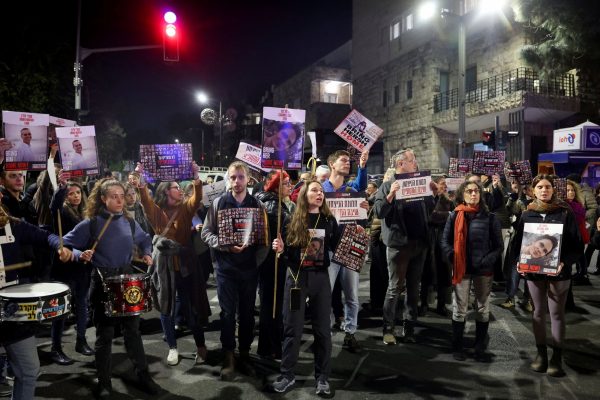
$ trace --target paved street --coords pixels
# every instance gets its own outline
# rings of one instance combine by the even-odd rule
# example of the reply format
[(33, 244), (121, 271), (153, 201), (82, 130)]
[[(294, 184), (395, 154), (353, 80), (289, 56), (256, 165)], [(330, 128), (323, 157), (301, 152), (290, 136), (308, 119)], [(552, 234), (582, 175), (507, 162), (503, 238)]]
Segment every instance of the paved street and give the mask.
[[(486, 399), (597, 399), (600, 388), (598, 373), (600, 354), (600, 278), (592, 277), (593, 286), (575, 287), (576, 304), (581, 310), (568, 314), (566, 353), (566, 378), (558, 379), (530, 371), (528, 367), (535, 350), (529, 315), (519, 309), (509, 311), (496, 306), (504, 300), (503, 292), (496, 292), (493, 300), (489, 350), (494, 354), (493, 363), (457, 362), (449, 355), (450, 321), (431, 312), (422, 319), (416, 331), (419, 343), (411, 345), (386, 346), (382, 343), (381, 318), (361, 311), (357, 337), (365, 348), (361, 354), (350, 354), (342, 348), (343, 334), (338, 332), (333, 336), (332, 373), (331, 381), (334, 397), (345, 399), (432, 399), (455, 398)], [(213, 313), (207, 335), (207, 345), (210, 352), (207, 365), (194, 366), (194, 345), (190, 335), (179, 339), (179, 350), (183, 358), (178, 366), (172, 367), (166, 365), (167, 346), (163, 341), (157, 312), (144, 315), (143, 331), (150, 370), (156, 381), (164, 390), (156, 399), (301, 399), (314, 398), (313, 358), (310, 348), (312, 341), (310, 327), (306, 327), (305, 341), (302, 345), (295, 389), (283, 395), (264, 392), (265, 383), (276, 376), (277, 364), (256, 359), (259, 378), (251, 379), (240, 376), (233, 382), (219, 381), (219, 344), (218, 305), (214, 286), (209, 291)], [(75, 334), (71, 326), (64, 339), (66, 352), (78, 361), (72, 366), (61, 367), (49, 363), (50, 339), (46, 335), (39, 338), (39, 351), (42, 364), (36, 395), (41, 399), (70, 399), (91, 398), (94, 379), (93, 359), (74, 353)], [(135, 376), (119, 337), (114, 348), (114, 399), (131, 399), (150, 398), (130, 384)], [(361, 303), (368, 300), (368, 269), (362, 273)], [(474, 321), (467, 322), (467, 337), (471, 338), (474, 331)], [(90, 345), (94, 340), (94, 330), (88, 329)], [(255, 353), (256, 339), (252, 351)]]

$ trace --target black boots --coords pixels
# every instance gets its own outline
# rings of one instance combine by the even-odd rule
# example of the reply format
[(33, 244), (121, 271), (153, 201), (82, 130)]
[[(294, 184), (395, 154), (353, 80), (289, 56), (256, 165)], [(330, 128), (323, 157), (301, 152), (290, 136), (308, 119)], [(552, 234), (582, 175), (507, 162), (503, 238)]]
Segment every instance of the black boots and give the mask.
[(487, 347), (488, 339), (488, 335), (489, 321), (484, 322), (476, 321), (475, 351), (474, 355), (475, 361), (482, 362), (490, 362), (491, 360), (490, 354), (485, 351)]
[(557, 347), (553, 347), (553, 353), (551, 358), (548, 364), (547, 370), (547, 374), (553, 377), (562, 377), (566, 375), (562, 367), (562, 348)]
[(460, 322), (452, 320), (452, 344), (453, 358), (458, 361), (466, 361), (466, 355), (463, 348), (463, 338), (465, 326), (465, 321)]
[(81, 338), (77, 337), (76, 343), (75, 350), (79, 353), (86, 356), (90, 356), (94, 355), (94, 350), (90, 348), (90, 347), (87, 342), (85, 337)]
[(537, 349), (537, 354), (535, 359), (530, 365), (530, 367), (533, 371), (542, 373), (547, 371), (548, 363), (547, 348), (545, 344), (543, 345), (536, 345)]
[(146, 393), (151, 395), (155, 395), (159, 393), (161, 389), (160, 386), (158, 386), (149, 373), (148, 368), (143, 370), (137, 371), (137, 373), (139, 388)]
[(51, 351), (51, 357), (54, 362), (59, 365), (70, 365), (74, 363), (74, 360), (69, 357), (63, 352), (62, 347), (53, 347)]

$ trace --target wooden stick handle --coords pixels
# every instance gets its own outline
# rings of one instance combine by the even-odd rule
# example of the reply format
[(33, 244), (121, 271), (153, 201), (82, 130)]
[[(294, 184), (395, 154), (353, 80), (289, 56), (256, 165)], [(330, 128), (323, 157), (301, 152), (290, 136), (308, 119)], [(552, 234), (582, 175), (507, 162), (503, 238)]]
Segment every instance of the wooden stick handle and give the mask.
[(18, 263), (9, 265), (2, 268), (1, 266), (0, 269), (1, 271), (2, 269), (7, 272), (10, 271), (24, 268), (28, 267), (32, 265), (32, 263), (31, 261), (27, 261), (27, 262)]
[[(283, 165), (280, 170), (279, 179), (278, 204), (277, 225), (277, 229), (276, 233), (278, 238), (280, 233), (281, 227), (282, 200), (283, 180)], [(276, 313), (277, 296), (278, 274), (278, 267), (279, 255), (276, 249), (276, 254), (274, 268), (274, 282), (273, 303), (272, 318), (275, 319)]]
[(57, 223), (58, 227), (59, 245), (59, 250), (62, 250), (64, 244), (63, 241), (62, 223), (61, 218), (61, 212), (59, 209), (57, 212)]
[(107, 219), (98, 236), (91, 249), (93, 252), (97, 246), (100, 240), (104, 234), (108, 227), (111, 221), (112, 221), (113, 215), (111, 214), (108, 219)]

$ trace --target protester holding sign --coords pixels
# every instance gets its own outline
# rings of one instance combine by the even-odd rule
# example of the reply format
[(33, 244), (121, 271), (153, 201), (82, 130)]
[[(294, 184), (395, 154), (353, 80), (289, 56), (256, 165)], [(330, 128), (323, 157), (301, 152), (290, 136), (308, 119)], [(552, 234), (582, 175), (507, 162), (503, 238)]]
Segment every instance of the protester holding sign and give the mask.
[(494, 265), (500, 259), (503, 248), (502, 236), (500, 223), (494, 214), (490, 213), (482, 196), (483, 190), (482, 186), (478, 183), (466, 181), (460, 186), (457, 192), (457, 206), (449, 216), (444, 229), (442, 241), (442, 250), (448, 260), (453, 266), (452, 283), (454, 287), (452, 323), (453, 334), (452, 338), (453, 356), (457, 361), (464, 361), (466, 356), (463, 350), (463, 337), (471, 287), (473, 286), (476, 302), (476, 318), (475, 361), (489, 362), (489, 355), (485, 352), (487, 345), (487, 335), (489, 324), (489, 300), (492, 284)]
[[(542, 174), (535, 177), (532, 183), (535, 199), (527, 206), (527, 210), (522, 213), (511, 249), (511, 254), (513, 265), (517, 263), (522, 243), (525, 223), (556, 223), (563, 224), (562, 241), (560, 252), (560, 263), (556, 275), (536, 274), (525, 274), (534, 305), (533, 320), (533, 329), (537, 350), (537, 355), (530, 368), (537, 372), (546, 372), (551, 376), (557, 377), (565, 375), (562, 365), (562, 351), (565, 334), (565, 305), (571, 277), (571, 267), (578, 259), (583, 251), (583, 244), (574, 214), (567, 203), (557, 198), (557, 194), (554, 188), (554, 176)], [(551, 319), (552, 345), (554, 350), (551, 360), (548, 361), (546, 337), (546, 314), (549, 309)]]
[[(336, 263), (332, 263), (328, 270), (332, 290), (339, 273), (341, 286), (344, 293), (345, 306), (344, 312), (345, 316), (344, 330), (346, 333), (344, 340), (344, 347), (351, 352), (359, 352), (361, 348), (354, 335), (357, 329), (359, 305), (358, 293), (359, 281), (359, 273), (348, 269)], [(349, 153), (343, 150), (338, 150), (328, 157), (327, 162), (331, 171), (329, 179), (323, 183), (323, 192), (356, 192), (365, 190), (368, 182), (366, 166), (368, 158), (368, 151), (363, 152), (361, 156), (356, 179), (350, 184), (343, 182), (350, 172), (350, 157)], [(368, 211), (368, 203), (365, 199), (360, 205)], [(332, 324), (335, 322), (332, 317)]]
[[(383, 310), (383, 340), (385, 344), (392, 345), (397, 343), (394, 331), (396, 318), (397, 303), (402, 289), (406, 284), (405, 308), (408, 313), (404, 319), (402, 336), (405, 343), (415, 343), (414, 326), (418, 317), (419, 286), (428, 246), (428, 212), (425, 202), (421, 200), (407, 202), (397, 199), (397, 193), (401, 188), (398, 180), (383, 182), (377, 193), (374, 206), (376, 214), (382, 221), (382, 239), (387, 248), (387, 258), (389, 277), (388, 287)], [(397, 174), (416, 172), (418, 168), (417, 159), (412, 149), (406, 149), (397, 152), (392, 158), (392, 165)]]
[[(202, 182), (198, 177), (199, 166), (192, 162), (192, 172), (194, 193), (189, 199), (184, 200), (183, 191), (176, 181), (161, 182), (156, 188), (154, 200), (151, 199), (147, 187), (140, 188), (140, 199), (149, 221), (156, 235), (153, 241), (153, 257), (156, 268), (151, 269), (152, 279), (161, 283), (155, 286), (162, 288), (157, 292), (159, 301), (157, 307), (161, 313), (161, 322), (169, 348), (167, 359), (168, 365), (176, 365), (179, 361), (175, 331), (175, 293), (180, 297), (187, 323), (193, 334), (197, 350), (195, 358), (198, 364), (203, 363), (208, 355), (202, 326), (208, 319), (210, 313), (204, 277), (193, 248), (191, 233), (192, 220), (202, 201)], [(140, 175), (144, 175), (142, 164), (138, 163), (136, 170)], [(168, 267), (173, 269), (174, 281), (166, 270)]]
[(262, 214), (265, 210), (261, 202), (247, 192), (249, 173), (247, 165), (237, 160), (228, 166), (227, 177), (231, 190), (214, 200), (207, 214), (201, 234), (202, 238), (213, 250), (217, 284), (217, 293), (221, 310), (221, 342), (224, 355), (223, 366), (221, 370), (221, 379), (226, 380), (232, 379), (235, 368), (234, 352), (236, 347), (235, 333), (236, 329), (236, 314), (240, 315), (238, 333), (240, 357), (239, 369), (244, 373), (251, 375), (253, 374), (249, 352), (254, 336), (254, 308), (258, 278), (258, 267), (265, 261), (269, 248), (263, 245), (243, 243), (223, 245), (221, 241), (222, 235), (230, 232), (220, 232), (226, 228), (223, 211), (228, 210), (255, 209)]
[[(278, 275), (275, 280), (275, 259), (276, 255), (274, 251), (269, 251), (267, 258), (260, 267), (259, 278), (260, 311), (259, 320), (259, 335), (257, 352), (258, 356), (277, 359), (281, 358), (281, 350), (283, 335), (282, 306), (283, 300), (283, 288), (285, 284), (286, 269), (284, 265), (278, 267)], [(270, 173), (264, 186), (264, 190), (256, 196), (265, 206), (268, 215), (270, 236), (275, 239), (278, 234), (277, 229), (278, 225), (277, 221), (279, 210), (281, 204), (281, 226), (284, 227), (291, 214), (283, 199), (290, 195), (291, 189), (290, 177), (287, 172), (278, 170)], [(277, 295), (276, 302), (275, 316), (273, 319), (273, 294), (275, 289)]]
[(279, 393), (285, 392), (295, 384), (294, 368), (297, 363), (303, 333), (305, 309), (307, 298), (310, 302), (311, 314), (314, 336), (316, 395), (330, 395), (329, 377), (331, 370), (330, 362), (332, 345), (329, 318), (331, 307), (331, 286), (327, 271), (330, 264), (329, 254), (334, 250), (339, 239), (337, 222), (327, 206), (321, 184), (314, 181), (303, 186), (299, 194), (296, 209), (287, 228), (285, 258), (288, 272), (283, 292), (284, 300), (283, 305), (284, 337), (282, 349), (281, 374), (272, 385), (274, 390)]

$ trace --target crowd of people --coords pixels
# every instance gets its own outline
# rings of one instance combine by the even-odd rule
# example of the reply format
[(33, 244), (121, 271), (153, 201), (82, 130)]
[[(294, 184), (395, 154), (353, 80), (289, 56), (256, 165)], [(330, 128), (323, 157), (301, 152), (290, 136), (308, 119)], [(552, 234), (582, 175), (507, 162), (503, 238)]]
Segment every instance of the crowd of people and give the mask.
[[(416, 343), (419, 339), (415, 331), (418, 318), (429, 312), (430, 298), (435, 297), (435, 313), (450, 319), (452, 356), (459, 362), (469, 358), (463, 346), (467, 314), (472, 307), (475, 318), (475, 361), (491, 362), (487, 348), (493, 282), (506, 280), (506, 299), (500, 307), (515, 308), (521, 279), (525, 281), (520, 307), (531, 313), (537, 353), (530, 369), (556, 377), (563, 376), (562, 353), (565, 336), (565, 309), (573, 306), (572, 285), (589, 283), (587, 268), (596, 249), (600, 249), (600, 209), (589, 186), (580, 186), (580, 177), (568, 176), (565, 201), (559, 198), (553, 175), (538, 175), (526, 186), (493, 176), (471, 174), (454, 190), (449, 191), (444, 175), (432, 178), (432, 196), (409, 202), (398, 199), (400, 185), (396, 175), (419, 171), (417, 152), (406, 148), (392, 155), (390, 168), (380, 182), (367, 180), (368, 151), (360, 154), (355, 175), (350, 176), (352, 155), (343, 150), (336, 151), (316, 170), (301, 173), (294, 184), (292, 171), (274, 170), (250, 191), (250, 172), (246, 163), (235, 161), (227, 168), (227, 190), (207, 207), (202, 204), (202, 185), (195, 162), (192, 166), (193, 181), (146, 184), (141, 163), (123, 183), (110, 175), (87, 184), (58, 169), (55, 189), (46, 171), (28, 187), (25, 171), (0, 171), (0, 224), (17, 239), (1, 246), (5, 266), (31, 261), (32, 267), (7, 270), (0, 278), (0, 288), (31, 282), (60, 281), (70, 286), (77, 333), (75, 351), (95, 359), (97, 382), (95, 393), (101, 399), (112, 395), (111, 371), (112, 341), (119, 328), (142, 390), (154, 395), (161, 390), (149, 373), (140, 328), (140, 312), (127, 312), (114, 308), (114, 293), (107, 292), (106, 281), (139, 276), (142, 286), (127, 295), (143, 297), (145, 277), (153, 288), (150, 301), (159, 312), (166, 345), (165, 360), (170, 367), (180, 363), (176, 333), (184, 324), (191, 331), (196, 348), (195, 363), (205, 363), (209, 350), (206, 345), (204, 330), (211, 312), (207, 295), (207, 279), (214, 273), (220, 310), (221, 380), (232, 380), (237, 372), (251, 376), (255, 374), (250, 350), (255, 337), (255, 303), (259, 293), (258, 356), (280, 364), (280, 374), (269, 386), (278, 393), (292, 389), (307, 312), (310, 316), (314, 338), (315, 392), (319, 395), (330, 395), (332, 328), (344, 332), (343, 348), (355, 354), (364, 350), (355, 335), (358, 326), (360, 273), (334, 261), (333, 255), (344, 228), (369, 233), (370, 301), (363, 306), (382, 317), (382, 342), (389, 345)], [(32, 399), (40, 366), (34, 339), (39, 325), (2, 321), (0, 333), (0, 384), (10, 368), (14, 376), (12, 399)], [(525, 273), (516, 268), (524, 255), (539, 264), (549, 262), (559, 244), (555, 235), (540, 236), (529, 242), (525, 237), (525, 223), (562, 223), (558, 269), (544, 274)], [(358, 206), (367, 210), (368, 220), (348, 224), (336, 220), (326, 201), (326, 193), (366, 193)], [(246, 216), (232, 223), (236, 226), (265, 226), (265, 237), (224, 244), (225, 220), (240, 208)], [(61, 366), (74, 363), (61, 345), (66, 318), (52, 319), (52, 360)], [(93, 347), (88, 344), (85, 332), (91, 322), (95, 328)], [(546, 309), (551, 319), (551, 340), (546, 337)], [(547, 347), (554, 349), (549, 359)]]

